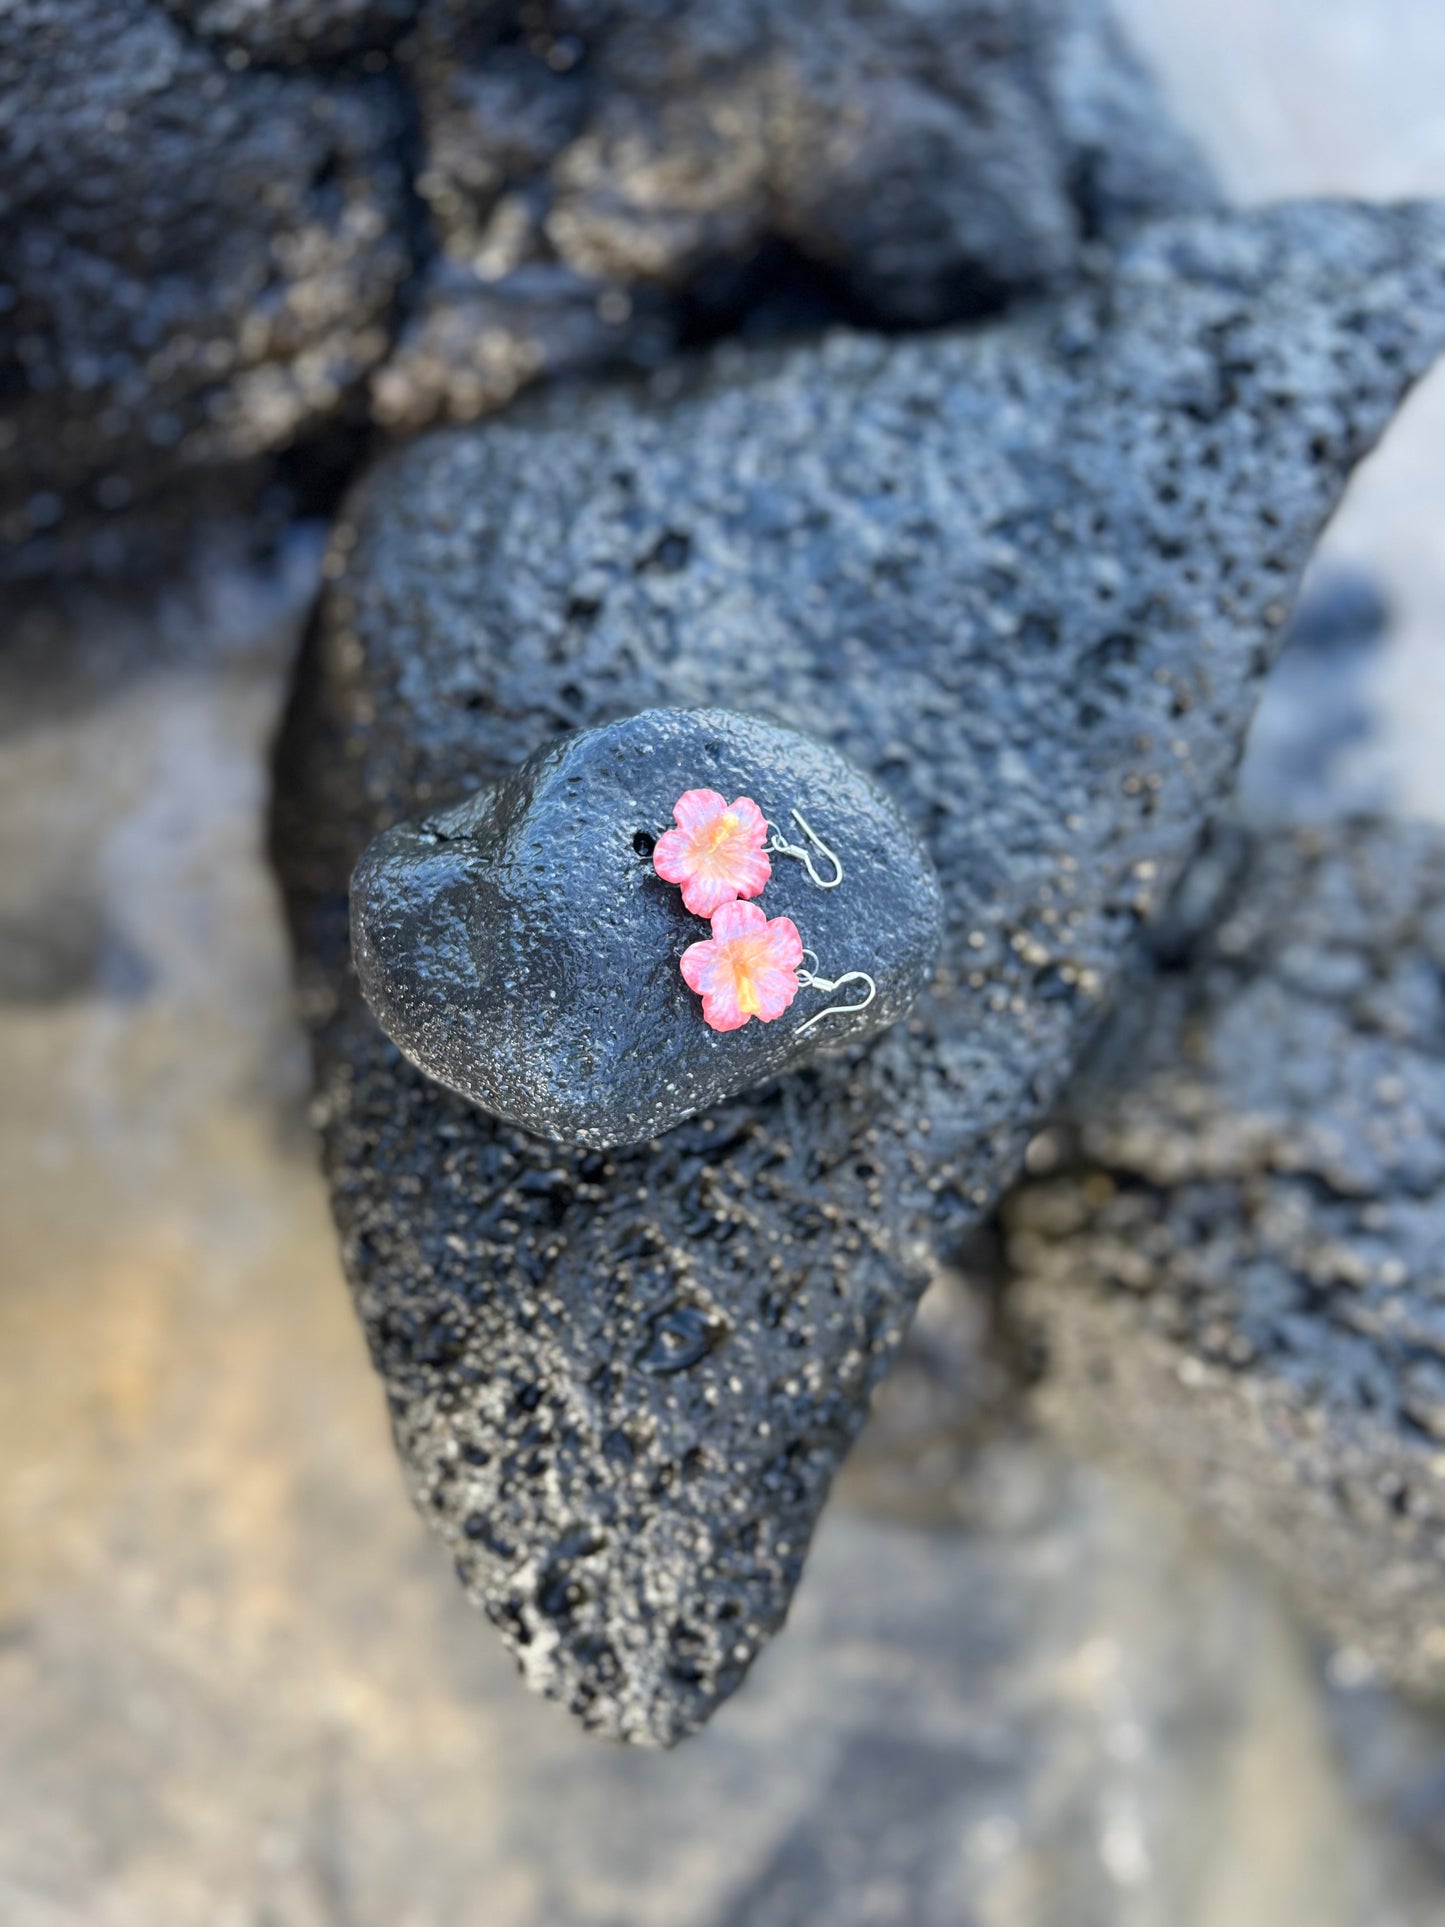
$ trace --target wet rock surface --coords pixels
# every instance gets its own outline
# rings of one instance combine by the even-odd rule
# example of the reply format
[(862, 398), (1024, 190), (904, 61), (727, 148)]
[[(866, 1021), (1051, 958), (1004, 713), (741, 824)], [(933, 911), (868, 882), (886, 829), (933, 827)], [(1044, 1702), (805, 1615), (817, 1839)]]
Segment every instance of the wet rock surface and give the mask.
[[(670, 1742), (704, 1720), (782, 1619), (819, 1506), (929, 1272), (1013, 1174), (1037, 1118), (1051, 1106), (1138, 925), (1170, 885), (1224, 788), (1298, 572), (1349, 471), (1445, 334), (1445, 213), (1317, 206), (1161, 225), (1067, 305), (981, 332), (892, 344), (845, 338), (782, 356), (725, 359), (695, 392), (670, 400), (617, 390), (543, 400), (482, 431), (435, 437), (381, 468), (345, 518), (336, 553), (353, 558), (332, 592), (283, 750), (277, 835), (318, 1036), (321, 1113), (344, 1254), (417, 1501), (457, 1555), (462, 1580), (510, 1640), (528, 1678), (606, 1733)], [(485, 1120), (414, 1073), (379, 1036), (347, 974), (345, 877), (376, 831), (514, 770), (539, 739), (652, 705), (706, 702), (806, 724), (882, 782), (923, 833), (945, 887), (944, 970), (907, 1019), (851, 1065), (816, 1066), (628, 1155), (556, 1151)]]
[[(393, 149), (399, 123), (389, 102), (375, 89), (276, 74), (242, 74), (148, 0), (20, 0), (0, 12), (0, 213), (7, 238), (0, 337), (0, 544), (27, 544), (41, 565), (69, 523), (118, 516), (175, 476), (240, 468), (338, 414), (388, 348), (396, 291), (410, 264), (402, 233), (404, 172)], [(194, 481), (180, 513), (194, 513)]]
[(1096, 1064), (1069, 1100), (1079, 1124), (1039, 1148), (1066, 1167), (1011, 1199), (1009, 1251), (1019, 1279), (1010, 1300), (1045, 1349), (1040, 1411), (1074, 1443), (1121, 1453), (1149, 1469), (1277, 1565), (1302, 1607), (1397, 1680), (1439, 1696), (1445, 1689), (1445, 1279), (1445, 999), (1445, 840), (1435, 828), (1359, 823), (1223, 846), (1196, 879), (1163, 975), (1124, 1000)]
[[(824, 745), (773, 725), (719, 711), (651, 711), (544, 748), (508, 783), (384, 833), (364, 853), (350, 884), (352, 947), (364, 993), (382, 1028), (418, 1068), (496, 1117), (553, 1140), (603, 1148), (640, 1143), (716, 1103), (840, 1047), (861, 1044), (903, 1017), (936, 964), (941, 908), (937, 877), (909, 829), (873, 784)], [(846, 969), (871, 975), (876, 992), (865, 1010), (816, 1018), (863, 995), (853, 984), (831, 993), (805, 987), (781, 1017), (725, 1033), (709, 1028), (678, 964), (686, 948), (714, 934), (653, 867), (653, 850), (681, 793), (697, 787), (758, 800), (766, 816), (787, 825), (794, 807), (823, 832), (844, 876), (837, 888), (819, 888), (799, 861), (779, 853), (758, 905), (768, 919), (790, 918), (814, 953), (815, 975), (835, 981)]]

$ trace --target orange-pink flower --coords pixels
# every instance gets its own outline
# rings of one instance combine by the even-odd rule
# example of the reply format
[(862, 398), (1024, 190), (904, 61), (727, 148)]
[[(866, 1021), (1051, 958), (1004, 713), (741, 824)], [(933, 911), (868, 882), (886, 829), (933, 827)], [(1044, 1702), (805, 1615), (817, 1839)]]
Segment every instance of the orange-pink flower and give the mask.
[(678, 800), (673, 812), (677, 827), (664, 833), (655, 846), (653, 861), (658, 876), (681, 886), (684, 904), (695, 916), (710, 917), (721, 906), (736, 899), (759, 896), (771, 876), (771, 864), (763, 849), (768, 830), (761, 810), (751, 798), (741, 797), (730, 804), (712, 790), (689, 790)]
[(769, 920), (757, 905), (736, 900), (722, 905), (711, 919), (712, 939), (688, 946), (680, 960), (681, 973), (690, 987), (702, 996), (704, 1021), (717, 1031), (741, 1029), (753, 1016), (763, 1023), (774, 1021), (792, 1003), (799, 987), (796, 973), (803, 960), (803, 948), (796, 926), (786, 916)]

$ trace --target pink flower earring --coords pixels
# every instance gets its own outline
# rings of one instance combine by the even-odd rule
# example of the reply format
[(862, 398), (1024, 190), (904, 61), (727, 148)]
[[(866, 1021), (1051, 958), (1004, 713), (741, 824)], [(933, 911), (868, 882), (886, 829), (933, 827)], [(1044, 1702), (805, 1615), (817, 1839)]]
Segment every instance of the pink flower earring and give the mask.
[(789, 814), (816, 851), (834, 867), (831, 878), (821, 875), (808, 848), (790, 842), (750, 797), (740, 797), (730, 804), (714, 790), (689, 790), (678, 800), (673, 813), (677, 827), (662, 834), (653, 853), (657, 874), (682, 887), (684, 904), (692, 913), (709, 918), (720, 904), (739, 898), (750, 899), (759, 895), (771, 877), (770, 854), (785, 855), (802, 862), (819, 889), (834, 889), (843, 881), (843, 864), (795, 807)]
[(769, 919), (754, 902), (771, 878), (770, 852), (801, 860), (817, 888), (834, 889), (843, 881), (843, 864), (795, 807), (790, 814), (810, 843), (834, 867), (832, 877), (821, 877), (807, 848), (790, 843), (749, 797), (728, 802), (714, 790), (689, 790), (680, 797), (673, 811), (676, 827), (659, 838), (652, 856), (657, 875), (681, 887), (684, 905), (691, 913), (711, 920), (711, 938), (690, 945), (679, 960), (684, 981), (701, 996), (703, 1021), (717, 1031), (739, 1030), (753, 1018), (772, 1023), (789, 1008), (801, 988), (832, 992), (853, 981), (867, 986), (862, 1002), (830, 1006), (802, 1023), (797, 1034), (802, 1035), (830, 1016), (866, 1010), (876, 997), (876, 981), (865, 971), (850, 971), (831, 981), (804, 966), (805, 955), (817, 962), (816, 954), (804, 947), (795, 924), (787, 917)]
[(721, 905), (711, 919), (712, 939), (691, 944), (683, 953), (679, 966), (686, 983), (703, 998), (703, 1020), (716, 1031), (741, 1029), (753, 1016), (763, 1023), (772, 1022), (789, 1007), (798, 993), (804, 950), (797, 928), (786, 916), (769, 920), (757, 905), (739, 900)]
[(771, 876), (771, 864), (764, 850), (768, 824), (754, 800), (742, 796), (729, 805), (716, 791), (700, 789), (684, 792), (673, 809), (676, 826), (659, 837), (652, 857), (657, 875), (681, 886), (684, 905), (693, 914), (710, 918), (721, 906), (740, 898), (758, 897)]

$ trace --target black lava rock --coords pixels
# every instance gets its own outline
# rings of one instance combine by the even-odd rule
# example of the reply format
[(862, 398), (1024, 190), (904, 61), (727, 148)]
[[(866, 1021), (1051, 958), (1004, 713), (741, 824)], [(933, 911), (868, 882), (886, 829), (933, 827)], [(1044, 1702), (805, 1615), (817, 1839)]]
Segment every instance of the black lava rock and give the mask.
[(795, 331), (838, 317), (906, 325), (988, 311), (1075, 271), (1090, 242), (1146, 215), (1210, 204), (1213, 187), (1096, 0), (952, 0), (930, 7), (817, 0), (783, 8), (767, 0), (561, 0), (544, 8), (454, 0), (14, 0), (0, 9), (0, 213), (7, 239), (0, 303), (0, 550), (22, 571), (123, 561), (229, 506), (283, 497), (295, 482), (321, 494), (373, 420), (395, 430), (489, 413), (538, 376), (605, 366), (652, 367), (671, 345), (762, 323)]
[(6, 235), (0, 315), (0, 546), (25, 544), (37, 567), (76, 531), (134, 509), (182, 471), (190, 477), (181, 514), (195, 513), (196, 477), (240, 468), (338, 415), (388, 349), (393, 303), (410, 262), (403, 235), (404, 183), (394, 106), (378, 88), (236, 69), (150, 0), (18, 0), (0, 10), (0, 216)]
[[(352, 947), (365, 996), (383, 1028), (418, 1068), (499, 1118), (555, 1140), (603, 1148), (638, 1143), (725, 1099), (841, 1045), (861, 1043), (900, 1019), (936, 964), (942, 903), (930, 860), (875, 785), (826, 746), (765, 722), (716, 711), (655, 711), (568, 738), (533, 757), (507, 784), (384, 833), (365, 852), (351, 883)], [(805, 988), (781, 1018), (724, 1033), (709, 1028), (678, 966), (686, 946), (709, 938), (709, 927), (655, 871), (651, 854), (680, 794), (695, 787), (750, 797), (799, 844), (789, 811), (797, 807), (844, 866), (837, 888), (818, 888), (800, 861), (779, 853), (759, 906), (769, 918), (790, 917), (815, 955), (817, 976), (866, 971), (877, 990), (866, 1010), (810, 1021), (834, 1005), (860, 1001), (866, 986), (846, 985), (833, 995)]]
[(660, 8), (650, 0), (564, 0), (517, 33), (511, 11), (428, 0), (396, 54), (415, 99), (425, 155), (416, 181), (442, 252), (374, 389), (376, 412), (390, 426), (417, 428), (440, 416), (466, 420), (492, 410), (539, 373), (656, 360), (661, 344), (730, 330), (814, 326), (830, 318), (913, 327), (990, 311), (1074, 272), (1089, 242), (1154, 214), (1201, 209), (1217, 199), (1207, 173), (1098, 0), (950, 0), (924, 8), (863, 0), (686, 0)]
[(217, 41), (231, 53), (238, 68), (250, 62), (282, 66), (341, 59), (385, 47), (416, 17), (423, 0), (162, 0), (167, 9), (202, 38)]
[[(416, 1501), (454, 1553), (467, 1589), (508, 1638), (529, 1680), (605, 1733), (666, 1744), (701, 1724), (781, 1622), (827, 1487), (928, 1278), (1017, 1173), (1026, 1143), (1055, 1102), (1143, 920), (1170, 889), (1232, 777), (1258, 689), (1302, 567), (1350, 472), (1445, 340), (1445, 209), (1317, 205), (1160, 224), (1067, 301), (985, 330), (891, 342), (841, 336), (784, 354), (728, 354), (689, 392), (558, 392), (481, 429), (431, 437), (382, 465), (343, 518), (330, 590), (283, 746), (276, 832), (317, 1039), (320, 1114), (343, 1251)], [(943, 966), (907, 1018), (852, 1059), (817, 1063), (628, 1153), (561, 1150), (487, 1119), (407, 1066), (370, 1018), (349, 970), (345, 886), (358, 854), (380, 829), (514, 772), (539, 741), (650, 707), (709, 704), (806, 726), (875, 777), (922, 833), (945, 890)]]
[(1430, 826), (1360, 822), (1221, 844), (1216, 891), (1184, 909), (1193, 937), (1125, 999), (1093, 1065), (1031, 1163), (1059, 1165), (1007, 1201), (1014, 1306), (1046, 1361), (1038, 1410), (1075, 1448), (1119, 1458), (1167, 1484), (1276, 1567), (1304, 1610), (1396, 1680), (1445, 1698), (1445, 990), (1445, 835)]
[[(498, 9), (480, 12), (442, 3), (425, 6), (399, 53), (415, 85), (428, 149), (422, 186), (446, 245), (464, 259), (496, 245), (499, 213), (518, 247), (518, 218), (559, 259), (595, 279), (692, 287), (703, 269), (746, 260), (771, 236), (835, 275), (880, 317), (911, 324), (935, 322), (1073, 269), (1083, 242), (1149, 215), (1205, 206), (1215, 198), (1206, 173), (1097, 0), (954, 0), (924, 8), (857, 0), (689, 0), (660, 9), (649, 0), (568, 1), (522, 43)], [(499, 205), (498, 188), (526, 181), (528, 209)]]

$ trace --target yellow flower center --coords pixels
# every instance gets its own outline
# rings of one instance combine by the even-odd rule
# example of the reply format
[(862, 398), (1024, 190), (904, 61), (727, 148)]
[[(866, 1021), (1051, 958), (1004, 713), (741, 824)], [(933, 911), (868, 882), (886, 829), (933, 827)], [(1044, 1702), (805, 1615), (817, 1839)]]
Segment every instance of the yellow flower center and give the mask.
[(757, 971), (767, 967), (766, 945), (757, 938), (735, 938), (727, 947), (727, 961), (731, 971), (737, 1002), (740, 1009), (750, 1015), (759, 1015), (762, 1007), (757, 981)]
[(739, 819), (735, 812), (729, 811), (718, 817), (710, 827), (707, 834), (706, 848), (709, 853), (715, 853), (721, 849), (730, 841), (732, 834), (739, 826)]

